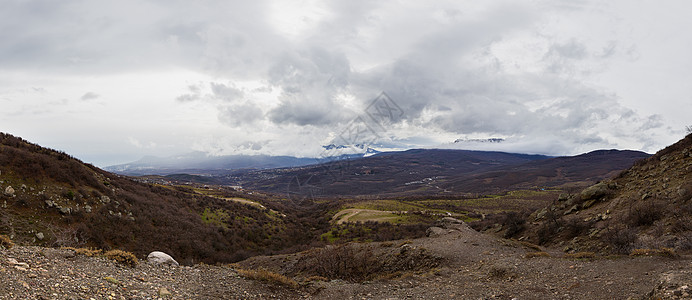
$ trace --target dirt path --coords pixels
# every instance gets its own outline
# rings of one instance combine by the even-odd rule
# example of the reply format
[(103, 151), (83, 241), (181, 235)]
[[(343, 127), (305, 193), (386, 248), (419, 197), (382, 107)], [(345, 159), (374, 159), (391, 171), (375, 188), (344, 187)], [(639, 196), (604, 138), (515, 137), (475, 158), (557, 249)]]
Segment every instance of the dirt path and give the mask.
[(346, 209), (339, 212), (333, 216), (332, 220), (336, 220), (336, 224), (342, 224), (348, 222), (354, 222), (359, 221), (363, 222), (368, 221), (384, 222), (395, 221), (398, 217), (394, 211), (386, 211), (367, 209), (361, 209), (354, 208), (350, 209)]

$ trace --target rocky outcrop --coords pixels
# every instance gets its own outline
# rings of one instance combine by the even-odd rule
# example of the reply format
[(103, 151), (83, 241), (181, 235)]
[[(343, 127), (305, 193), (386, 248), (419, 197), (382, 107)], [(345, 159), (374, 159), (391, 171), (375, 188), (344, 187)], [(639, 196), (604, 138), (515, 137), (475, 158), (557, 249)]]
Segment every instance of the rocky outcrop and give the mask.
[(692, 298), (692, 274), (688, 271), (670, 271), (661, 275), (659, 282), (655, 288), (648, 294), (646, 299), (688, 299)]
[(464, 222), (460, 220), (450, 217), (444, 217), (437, 222), (437, 226), (429, 227), (426, 231), (426, 235), (429, 237), (436, 237), (444, 235), (451, 233), (455, 231), (464, 232), (475, 232), (469, 225)]
[(179, 263), (169, 255), (163, 252), (157, 251), (155, 251), (150, 253), (147, 257), (147, 261), (154, 264), (158, 264), (171, 265), (179, 266)]

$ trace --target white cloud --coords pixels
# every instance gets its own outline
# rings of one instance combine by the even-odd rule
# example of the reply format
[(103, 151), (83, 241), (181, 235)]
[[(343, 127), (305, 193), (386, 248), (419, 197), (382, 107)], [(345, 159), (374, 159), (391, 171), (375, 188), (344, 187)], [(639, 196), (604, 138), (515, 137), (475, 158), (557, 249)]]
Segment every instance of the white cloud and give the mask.
[[(0, 12), (0, 104), (0, 127), (31, 139), (66, 145), (75, 132), (49, 133), (37, 126), (49, 119), (59, 124), (53, 127), (77, 130), (83, 138), (66, 148), (108, 162), (114, 151), (90, 153), (94, 140), (102, 140), (103, 131), (117, 141), (129, 140), (123, 145), (112, 141), (108, 146), (131, 157), (138, 155), (203, 150), (218, 153), (230, 152), (311, 155), (318, 153), (320, 144), (339, 133), (383, 90), (406, 112), (403, 119), (389, 126), (382, 142), (392, 147), (430, 147), (464, 137), (507, 137), (503, 150), (553, 154), (564, 154), (603, 148), (629, 148), (654, 151), (680, 138), (692, 107), (690, 86), (692, 59), (687, 54), (692, 38), (682, 30), (692, 24), (685, 12), (690, 4), (684, 1), (657, 3), (620, 1), (567, 3), (547, 1), (443, 1), (439, 2), (393, 1), (302, 2), (298, 7), (264, 1), (245, 2), (216, 0), (207, 2), (123, 1), (111, 4), (71, 0), (56, 2), (35, 0), (6, 2)], [(82, 101), (67, 101), (79, 96)]]

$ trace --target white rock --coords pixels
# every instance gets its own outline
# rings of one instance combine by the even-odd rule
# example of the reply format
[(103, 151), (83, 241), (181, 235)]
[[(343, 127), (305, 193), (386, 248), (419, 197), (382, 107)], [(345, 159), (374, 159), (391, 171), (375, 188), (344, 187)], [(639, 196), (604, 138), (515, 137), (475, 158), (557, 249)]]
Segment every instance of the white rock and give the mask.
[(179, 266), (178, 262), (174, 260), (171, 256), (163, 252), (157, 251), (155, 251), (150, 253), (147, 257), (147, 261), (151, 263), (158, 264), (165, 264)]

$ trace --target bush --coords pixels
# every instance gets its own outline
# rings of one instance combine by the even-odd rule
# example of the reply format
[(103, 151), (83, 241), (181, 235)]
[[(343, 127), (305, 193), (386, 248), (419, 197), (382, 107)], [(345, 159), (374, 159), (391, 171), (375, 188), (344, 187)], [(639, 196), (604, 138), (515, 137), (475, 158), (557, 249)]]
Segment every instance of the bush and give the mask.
[(502, 223), (503, 227), (507, 228), (504, 235), (504, 238), (509, 238), (513, 237), (525, 229), (526, 217), (525, 213), (510, 212), (506, 214)]
[(113, 260), (125, 265), (132, 267), (136, 266), (138, 264), (138, 260), (136, 256), (132, 253), (120, 250), (111, 250), (104, 253), (105, 257), (109, 259)]
[(550, 257), (550, 256), (547, 252), (541, 251), (538, 252), (534, 252), (526, 253), (525, 258), (546, 257)]
[(4, 235), (0, 235), (0, 247), (7, 249), (13, 248), (14, 244), (10, 238)]
[(608, 227), (606, 231), (602, 236), (602, 240), (612, 248), (613, 252), (620, 254), (628, 254), (632, 249), (634, 245), (637, 240), (637, 231), (633, 228), (621, 225), (612, 227)]
[(249, 279), (262, 281), (289, 287), (292, 288), (297, 288), (298, 284), (295, 280), (280, 274), (270, 271), (262, 269), (254, 270), (236, 269), (235, 271), (241, 276)]
[(98, 249), (82, 248), (66, 247), (62, 247), (61, 249), (71, 250), (75, 252), (75, 254), (79, 255), (83, 255), (89, 257), (96, 257), (101, 255), (102, 254), (102, 250)]
[(333, 279), (340, 279), (355, 282), (361, 282), (381, 278), (388, 278), (396, 274), (403, 274), (404, 272), (426, 270), (439, 266), (440, 258), (429, 254), (425, 248), (416, 248), (409, 245), (400, 246), (398, 251), (391, 248), (385, 248), (379, 247), (380, 252), (373, 251), (373, 245), (350, 243), (351, 244), (332, 245), (319, 249), (308, 250), (295, 264), (291, 273), (300, 274), (306, 276), (318, 276)]
[(652, 225), (656, 221), (662, 218), (664, 214), (664, 206), (654, 201), (649, 201), (644, 203), (641, 203), (630, 208), (629, 212), (625, 221), (632, 226), (645, 226)]
[(547, 243), (554, 238), (554, 236), (558, 231), (559, 227), (559, 223), (551, 221), (546, 221), (540, 225), (536, 232), (538, 239), (538, 244), (543, 245)]

